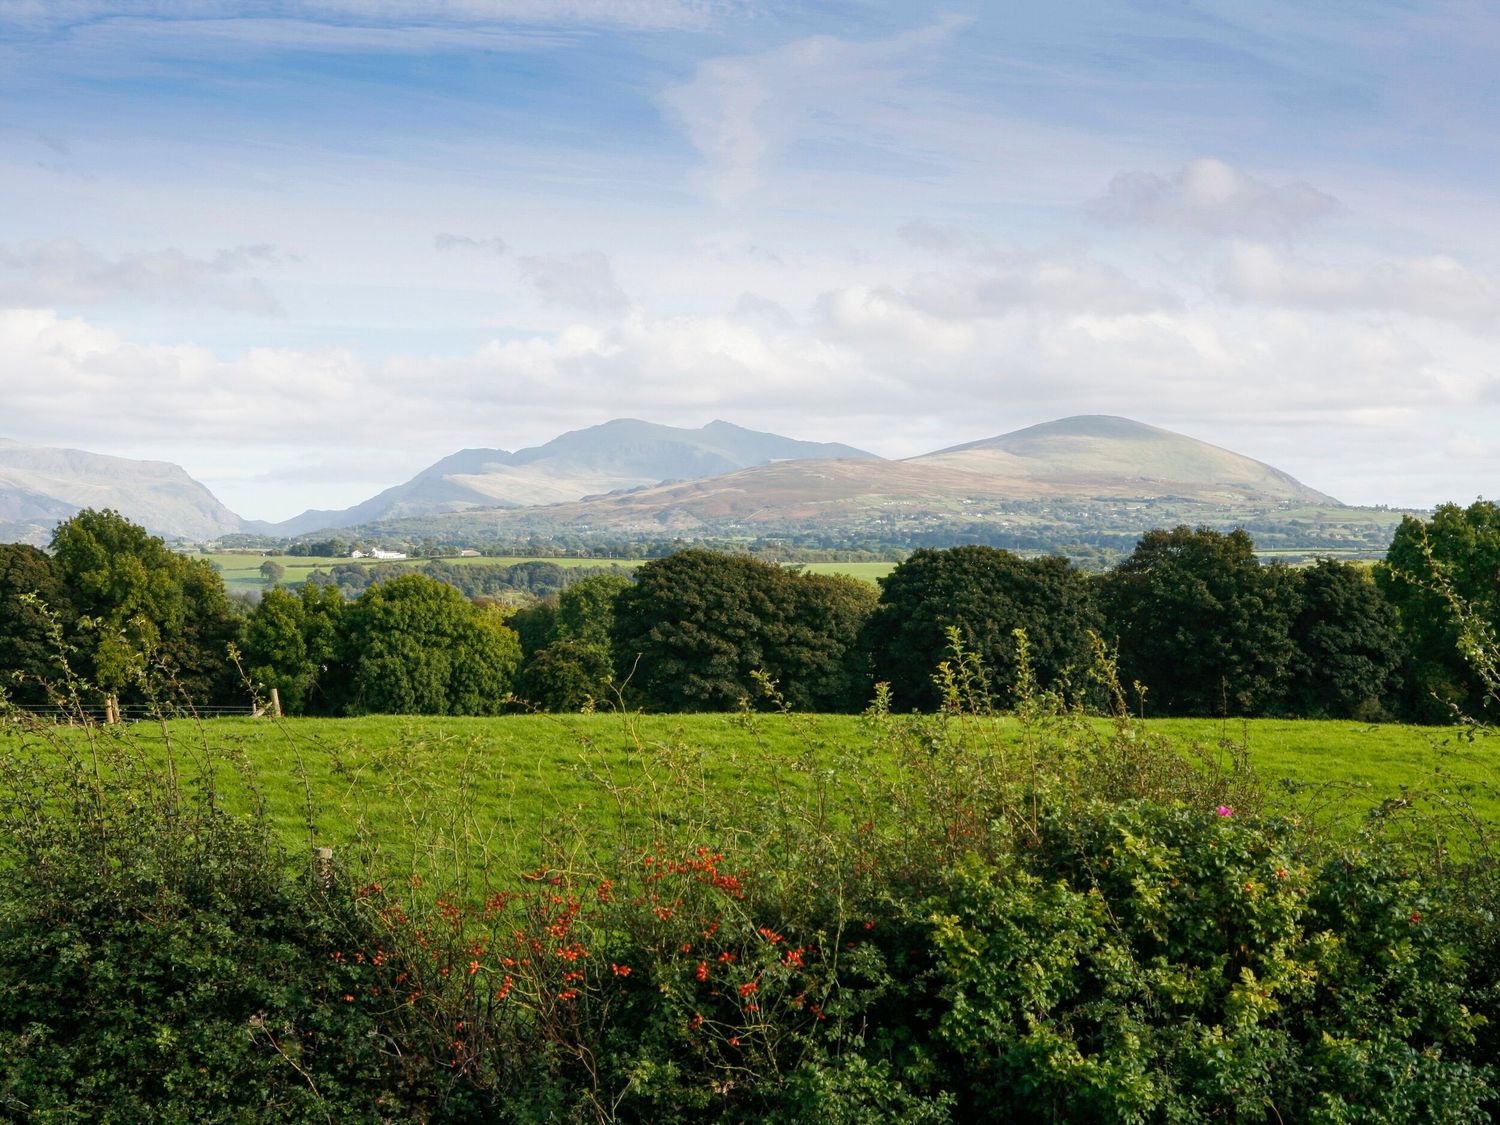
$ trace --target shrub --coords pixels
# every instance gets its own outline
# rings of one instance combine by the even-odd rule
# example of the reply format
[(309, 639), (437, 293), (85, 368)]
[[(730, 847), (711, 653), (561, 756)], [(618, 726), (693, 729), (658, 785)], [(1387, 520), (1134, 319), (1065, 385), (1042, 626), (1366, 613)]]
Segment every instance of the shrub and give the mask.
[(372, 1121), (416, 1117), (425, 1107), (461, 1102), (466, 1093), (415, 1056), (391, 1052), (382, 1000), (362, 990), (351, 967), (334, 954), (371, 931), (336, 881), (326, 884), (306, 867), (296, 876), (262, 820), (227, 815), (205, 794), (193, 794), (117, 748), (96, 744), (97, 758), (66, 758), (57, 767), (7, 761), (0, 880), (0, 1115), (40, 1122), (111, 1121)]

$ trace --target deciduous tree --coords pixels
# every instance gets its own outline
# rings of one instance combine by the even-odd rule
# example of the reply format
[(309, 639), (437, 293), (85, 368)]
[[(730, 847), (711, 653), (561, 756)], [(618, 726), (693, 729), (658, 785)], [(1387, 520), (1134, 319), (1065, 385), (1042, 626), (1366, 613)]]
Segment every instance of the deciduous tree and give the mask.
[(1015, 629), (1026, 631), (1037, 678), (1045, 686), (1061, 686), (1066, 679), (1079, 689), (1090, 658), (1089, 632), (1101, 626), (1086, 576), (1058, 556), (1026, 560), (999, 548), (966, 545), (946, 550), (917, 550), (882, 581), (880, 600), (866, 630), (876, 678), (890, 683), (895, 701), (903, 706), (932, 709), (940, 703), (940, 693), (933, 679), (939, 664), (951, 656), (948, 629), (957, 628), (966, 650), (980, 658), (989, 675), (989, 687), (998, 705), (1013, 703), (1017, 676)]
[(1226, 534), (1209, 529), (1180, 526), (1170, 531), (1158, 529), (1144, 535), (1131, 555), (1104, 577), (1102, 602), (1109, 631), (1118, 642), (1120, 670), (1125, 683), (1139, 682), (1148, 689), (1146, 707), (1154, 713), (1197, 715), (1255, 715), (1277, 705), (1291, 672), (1293, 648), (1288, 629), (1295, 614), (1294, 587), (1281, 568), (1260, 566), (1249, 535), (1240, 529)]

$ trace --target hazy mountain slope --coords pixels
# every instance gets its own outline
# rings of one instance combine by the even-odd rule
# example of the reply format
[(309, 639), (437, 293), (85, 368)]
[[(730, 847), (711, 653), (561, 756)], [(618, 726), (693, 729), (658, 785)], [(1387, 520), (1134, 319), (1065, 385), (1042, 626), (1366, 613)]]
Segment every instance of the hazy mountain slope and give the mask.
[(13, 540), (46, 541), (52, 526), (83, 508), (113, 508), (155, 533), (170, 537), (209, 538), (241, 530), (243, 522), (178, 465), (156, 461), (139, 461), (76, 450), (36, 446), (0, 439), (0, 524)]
[[(731, 526), (848, 525), (893, 517), (941, 522), (993, 515), (1003, 506), (1027, 502), (1078, 500), (1118, 502), (1173, 500), (1204, 509), (1250, 505), (1269, 509), (1289, 502), (1338, 506), (1338, 502), (1265, 464), (1179, 434), (1119, 418), (1088, 416), (1066, 419), (900, 461), (868, 460), (784, 461), (699, 479), (538, 508), (473, 514), (473, 525), (489, 532), (574, 529), (631, 533), (688, 533)], [(453, 516), (443, 522), (449, 528), (463, 527), (466, 517)]]
[(1317, 503), (1338, 503), (1272, 466), (1183, 435), (1116, 416), (1090, 415), (1061, 419), (995, 437), (948, 448), (913, 459), (913, 463), (944, 466), (973, 472), (1016, 475), (1054, 485), (1072, 485), (1085, 492), (1105, 491), (1111, 494), (1179, 495), (1231, 503), (1248, 498)]
[(675, 428), (632, 419), (622, 419), (564, 434), (543, 445), (512, 453), (498, 449), (468, 449), (439, 461), (408, 481), (344, 511), (310, 511), (276, 526), (284, 534), (297, 534), (321, 528), (354, 526), (374, 521), (471, 509), (554, 504), (596, 494), (655, 485), (663, 481), (701, 478), (783, 459), (872, 458), (871, 454), (844, 445), (801, 441), (716, 421), (698, 429)]

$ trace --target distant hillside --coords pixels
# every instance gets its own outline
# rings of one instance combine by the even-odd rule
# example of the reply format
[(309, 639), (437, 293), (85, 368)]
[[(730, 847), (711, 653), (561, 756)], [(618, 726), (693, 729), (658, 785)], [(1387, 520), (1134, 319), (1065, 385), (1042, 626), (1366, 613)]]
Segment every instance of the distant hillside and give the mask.
[(982, 474), (1013, 476), (1085, 494), (1160, 496), (1170, 495), (1228, 503), (1271, 500), (1338, 505), (1334, 498), (1310, 488), (1272, 466), (1180, 434), (1116, 416), (1085, 415), (1040, 424), (1000, 436), (955, 446), (916, 458), (909, 463), (936, 465)]
[(178, 465), (157, 461), (139, 461), (69, 449), (36, 446), (0, 439), (0, 540), (41, 544), (47, 542), (56, 523), (83, 508), (113, 508), (158, 535), (205, 539), (242, 530), (244, 523)]
[(1188, 511), (1237, 509), (1266, 510), (1294, 504), (1339, 507), (1339, 502), (1260, 462), (1175, 433), (1120, 418), (1083, 415), (903, 460), (784, 461), (713, 476), (540, 508), (474, 513), (471, 521), (457, 515), (443, 522), (454, 531), (468, 523), (490, 535), (575, 529), (636, 535), (764, 534), (796, 527), (864, 526), (897, 519), (909, 525), (1007, 520), (1035, 505), (1124, 511), (1144, 504), (1181, 506)]
[(675, 428), (632, 419), (621, 419), (564, 434), (543, 445), (512, 453), (502, 449), (466, 449), (436, 463), (409, 480), (351, 508), (338, 511), (309, 511), (275, 527), (279, 533), (293, 535), (328, 528), (350, 527), (377, 521), (447, 512), (553, 504), (621, 490), (653, 486), (665, 481), (697, 479), (787, 459), (873, 459), (873, 455), (846, 445), (801, 441), (716, 421), (698, 429)]

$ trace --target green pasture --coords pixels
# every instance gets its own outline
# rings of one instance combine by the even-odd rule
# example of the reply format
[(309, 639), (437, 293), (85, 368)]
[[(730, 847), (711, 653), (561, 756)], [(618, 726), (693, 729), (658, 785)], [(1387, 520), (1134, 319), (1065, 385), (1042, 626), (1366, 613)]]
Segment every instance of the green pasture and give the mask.
[(797, 565), (803, 573), (824, 574), (836, 574), (851, 577), (874, 584), (880, 579), (890, 574), (897, 564), (889, 561), (877, 562), (810, 562)]
[[(463, 566), (470, 565), (508, 566), (526, 562), (549, 562), (565, 568), (584, 567), (617, 567), (633, 569), (645, 560), (635, 559), (563, 557), (524, 557), (520, 556), (415, 558), (406, 560), (377, 560), (328, 557), (269, 555), (252, 551), (197, 553), (192, 556), (208, 561), (218, 569), (227, 589), (232, 592), (264, 589), (264, 581), (259, 568), (267, 561), (278, 563), (285, 569), (282, 585), (295, 587), (303, 583), (313, 571), (356, 562), (374, 569), (403, 569), (434, 561)], [(806, 573), (847, 575), (873, 584), (893, 570), (894, 562), (811, 562), (796, 565)]]
[(276, 562), (286, 569), (282, 584), (288, 586), (301, 585), (315, 569), (329, 570), (332, 566), (356, 563), (378, 569), (403, 569), (433, 561), (462, 565), (482, 565), (507, 566), (525, 562), (546, 561), (565, 567), (601, 567), (616, 566), (630, 568), (640, 565), (642, 560), (565, 557), (545, 558), (511, 556), (499, 557), (441, 557), (434, 559), (423, 557), (404, 560), (379, 560), (305, 556), (273, 555), (247, 551), (196, 554), (192, 556), (211, 562), (219, 571), (227, 589), (231, 592), (265, 588), (260, 568), (267, 561)]
[[(160, 762), (167, 744), (181, 776), (203, 776), (205, 759), (214, 761), (213, 780), (230, 808), (248, 810), (254, 788), (278, 833), (292, 846), (375, 847), (401, 863), (422, 847), (481, 851), (523, 865), (544, 846), (587, 849), (624, 827), (635, 831), (665, 809), (732, 807), (804, 798), (813, 782), (837, 789), (853, 775), (881, 775), (895, 765), (870, 721), (856, 716), (720, 715), (626, 716), (614, 713), (470, 718), (396, 717), (141, 723), (84, 732), (0, 724), (0, 756), (55, 756), (58, 740), (99, 739), (107, 759), (121, 749)], [(1384, 802), (1408, 800), (1420, 816), (1456, 807), (1491, 825), (1500, 823), (1500, 802), (1495, 791), (1500, 738), (1465, 740), (1457, 729), (1324, 721), (1155, 720), (1146, 728), (1227, 758), (1241, 747), (1264, 784), (1269, 806), (1355, 831), (1361, 819)], [(991, 730), (1001, 743), (1020, 734), (1017, 722), (1003, 718)]]

